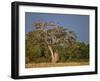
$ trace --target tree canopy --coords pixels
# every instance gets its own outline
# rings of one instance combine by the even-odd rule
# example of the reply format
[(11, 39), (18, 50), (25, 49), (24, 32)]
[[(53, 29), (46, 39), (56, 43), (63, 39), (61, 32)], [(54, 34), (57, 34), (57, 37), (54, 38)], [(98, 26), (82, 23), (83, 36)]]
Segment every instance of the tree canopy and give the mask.
[[(67, 28), (67, 27), (60, 26), (56, 24), (52, 23), (44, 22), (36, 22), (34, 23), (33, 24), (33, 31), (31, 32), (26, 33), (25, 46), (26, 44), (26, 63), (31, 62), (53, 62), (51, 63), (60, 62), (74, 61), (89, 60), (89, 44), (85, 44), (84, 42), (78, 42), (77, 40), (77, 36), (75, 32), (68, 29)], [(59, 56), (58, 61), (57, 58), (55, 56), (55, 54)]]

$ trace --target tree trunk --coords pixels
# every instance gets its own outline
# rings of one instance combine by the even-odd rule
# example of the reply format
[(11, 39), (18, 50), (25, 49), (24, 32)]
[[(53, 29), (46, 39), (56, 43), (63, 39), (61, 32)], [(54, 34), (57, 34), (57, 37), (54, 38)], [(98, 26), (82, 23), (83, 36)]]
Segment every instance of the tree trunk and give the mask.
[(50, 50), (52, 61), (52, 63), (55, 63), (55, 58), (52, 47), (49, 45), (48, 46), (49, 50)]
[(59, 56), (58, 52), (56, 52), (54, 53), (55, 61), (56, 62), (60, 61), (59, 60)]

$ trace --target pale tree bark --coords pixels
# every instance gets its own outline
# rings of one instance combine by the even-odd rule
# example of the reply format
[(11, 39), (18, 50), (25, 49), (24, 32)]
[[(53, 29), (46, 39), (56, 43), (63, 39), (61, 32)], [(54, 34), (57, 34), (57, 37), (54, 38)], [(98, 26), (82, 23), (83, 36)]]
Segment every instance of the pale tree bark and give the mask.
[(55, 61), (56, 62), (60, 61), (59, 60), (59, 56), (58, 52), (56, 52), (54, 53)]
[(55, 58), (52, 47), (49, 45), (48, 46), (49, 50), (50, 50), (52, 61), (52, 63), (55, 63)]
[(53, 63), (55, 63), (55, 56), (52, 48), (49, 44), (47, 40), (47, 32), (48, 31), (44, 30), (45, 34), (45, 38), (44, 36), (45, 41), (48, 46), (49, 51), (50, 51), (52, 62)]

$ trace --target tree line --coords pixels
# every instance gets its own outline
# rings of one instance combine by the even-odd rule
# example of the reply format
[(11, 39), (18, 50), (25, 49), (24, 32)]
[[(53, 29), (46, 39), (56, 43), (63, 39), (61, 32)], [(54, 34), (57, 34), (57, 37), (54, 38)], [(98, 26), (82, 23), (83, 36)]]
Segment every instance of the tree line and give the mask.
[(87, 43), (77, 41), (77, 36), (75, 32), (70, 30), (65, 27), (60, 26), (53, 23), (43, 22), (37, 22), (33, 23), (33, 31), (26, 33), (25, 44), (26, 56), (25, 60), (26, 58), (26, 63), (39, 63), (43, 62), (47, 63), (49, 62), (53, 63), (62, 62), (74, 62), (89, 61), (89, 44), (85, 44)]

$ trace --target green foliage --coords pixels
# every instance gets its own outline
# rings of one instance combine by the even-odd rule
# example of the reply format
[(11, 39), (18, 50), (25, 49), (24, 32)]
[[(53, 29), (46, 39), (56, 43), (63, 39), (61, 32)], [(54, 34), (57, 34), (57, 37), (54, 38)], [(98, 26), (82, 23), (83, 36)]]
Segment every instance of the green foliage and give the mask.
[[(68, 47), (67, 48), (65, 44), (64, 47), (62, 44), (62, 46), (58, 44), (52, 45), (53, 49), (53, 51), (58, 51), (60, 59), (59, 62), (68, 62), (75, 61), (73, 62), (78, 61), (88, 61), (89, 59), (89, 44), (86, 44), (82, 42), (76, 42), (71, 45), (73, 46)], [(37, 63), (44, 62), (51, 62), (51, 59), (50, 52), (47, 46), (45, 45), (34, 44), (34, 41), (28, 39), (28, 42), (26, 39), (26, 63), (31, 62)]]
[[(51, 24), (47, 23), (41, 23), (43, 24), (39, 23), (35, 23), (36, 27), (37, 27), (35, 31), (30, 32), (26, 34), (25, 44), (26, 56), (26, 63), (36, 63), (47, 62), (51, 62), (51, 54), (49, 48), (48, 50), (48, 45), (50, 45), (51, 46), (53, 50), (51, 51), (55, 52), (57, 51), (59, 55), (59, 62), (65, 62), (80, 61), (78, 62), (83, 61), (89, 61), (89, 44), (83, 43), (85, 42), (80, 42), (76, 41), (77, 36), (76, 35), (74, 32), (64, 28), (60, 26), (54, 27), (56, 28), (48, 29), (44, 29), (47, 27), (43, 27)], [(54, 26), (53, 24), (50, 25)]]

